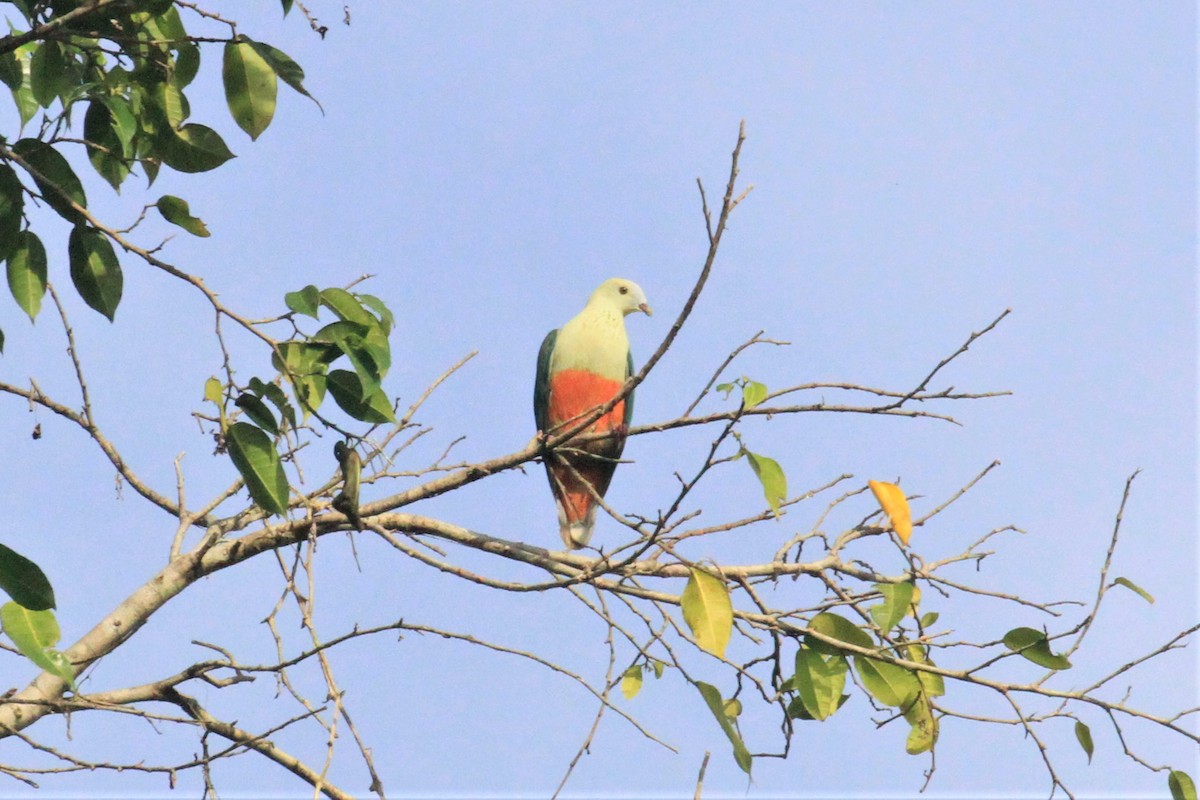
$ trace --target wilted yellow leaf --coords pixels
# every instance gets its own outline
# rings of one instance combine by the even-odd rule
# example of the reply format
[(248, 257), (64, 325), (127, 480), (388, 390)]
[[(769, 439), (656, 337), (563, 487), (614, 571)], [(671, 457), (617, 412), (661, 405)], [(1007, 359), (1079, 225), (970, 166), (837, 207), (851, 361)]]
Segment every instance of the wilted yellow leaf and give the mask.
[(894, 530), (906, 546), (909, 541), (912, 531), (911, 514), (907, 500), (902, 490), (895, 484), (873, 480), (869, 480), (868, 484), (882, 509), (888, 517)]

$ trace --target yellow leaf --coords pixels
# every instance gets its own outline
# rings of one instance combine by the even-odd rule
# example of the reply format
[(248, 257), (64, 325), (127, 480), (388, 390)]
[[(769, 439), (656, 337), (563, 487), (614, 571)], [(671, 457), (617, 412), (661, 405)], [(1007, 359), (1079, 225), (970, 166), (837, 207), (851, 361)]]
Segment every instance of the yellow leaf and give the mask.
[(620, 686), (622, 694), (626, 700), (631, 700), (637, 695), (641, 688), (643, 683), (643, 667), (639, 664), (635, 664), (627, 669), (623, 674)]
[(905, 545), (909, 542), (912, 530), (911, 513), (907, 500), (902, 490), (895, 484), (873, 480), (869, 480), (868, 484), (895, 531)]
[(719, 657), (723, 656), (731, 636), (733, 616), (728, 588), (723, 580), (703, 570), (692, 566), (689, 580), (681, 597), (681, 605), (684, 619), (701, 648)]

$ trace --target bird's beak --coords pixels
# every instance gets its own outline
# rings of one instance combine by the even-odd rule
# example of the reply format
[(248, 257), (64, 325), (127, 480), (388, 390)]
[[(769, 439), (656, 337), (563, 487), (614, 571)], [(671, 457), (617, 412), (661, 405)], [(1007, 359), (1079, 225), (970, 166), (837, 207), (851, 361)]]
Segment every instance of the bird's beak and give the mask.
[(653, 316), (653, 310), (647, 302), (642, 302), (644, 303), (639, 304), (638, 309), (640, 310), (648, 316)]

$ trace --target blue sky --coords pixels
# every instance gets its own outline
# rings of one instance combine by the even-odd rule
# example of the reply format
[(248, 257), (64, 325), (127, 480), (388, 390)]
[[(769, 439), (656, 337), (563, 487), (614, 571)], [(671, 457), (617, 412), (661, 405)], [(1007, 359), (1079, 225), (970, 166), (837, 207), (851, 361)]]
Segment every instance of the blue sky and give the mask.
[[(473, 349), (480, 354), (439, 391), (420, 419), (434, 429), (411, 455), (418, 465), (461, 435), (458, 458), (480, 459), (520, 449), (533, 433), (530, 396), (536, 350), (546, 331), (574, 315), (596, 283), (615, 274), (639, 281), (658, 313), (628, 320), (638, 361), (655, 349), (687, 295), (707, 249), (694, 179), (718, 196), (740, 119), (748, 126), (741, 179), (755, 188), (734, 216), (709, 286), (679, 340), (638, 392), (636, 423), (677, 417), (729, 351), (760, 329), (792, 346), (750, 350), (735, 369), (775, 388), (823, 379), (905, 390), (1007, 307), (1014, 312), (934, 383), (1014, 395), (951, 408), (962, 424), (815, 414), (747, 423), (746, 444), (779, 460), (797, 492), (849, 471), (857, 480), (902, 478), (918, 512), (934, 507), (996, 458), (1003, 465), (913, 540), (929, 559), (957, 552), (991, 528), (1016, 524), (979, 573), (960, 577), (1039, 599), (1091, 599), (1126, 476), (1140, 467), (1113, 570), (1153, 592), (1156, 604), (1114, 591), (1062, 688), (1070, 688), (1157, 646), (1196, 620), (1196, 14), (1191, 3), (702, 4), (352, 4), (348, 27), (339, 8), (311, 6), (331, 28), (324, 42), (269, 2), (256, 17), (226, 3), (244, 33), (277, 45), (301, 62), (325, 111), (282, 88), (275, 124), (252, 145), (223, 110), (215, 53), (204, 62), (192, 117), (219, 126), (239, 158), (210, 175), (163, 174), (148, 194), (91, 189), (92, 206), (117, 221), (166, 192), (185, 197), (214, 233), (212, 239), (173, 238), (163, 253), (254, 318), (280, 313), (283, 293), (310, 283), (339, 286), (363, 275), (398, 316), (388, 388), (407, 406), (446, 367)], [(592, 724), (595, 701), (568, 681), (513, 657), (412, 634), (356, 644), (334, 657), (340, 681), (392, 795), (550, 794)], [(81, 436), (42, 413), (43, 440), (29, 440), (34, 417), (11, 401), (1, 419), (10, 539), (55, 579), (65, 638), (79, 635), (163, 564), (175, 525), (126, 491), (116, 499), (111, 470)], [(183, 451), (190, 498), (222, 489), (234, 475), (190, 417), (221, 360), (201, 298), (131, 262), (115, 326), (68, 299), (102, 424), (145, 478), (172, 492), (174, 456)], [(502, 597), (434, 573), (359, 535), (359, 572), (344, 537), (322, 541), (317, 606), (323, 635), (404, 618), (543, 653), (595, 680), (605, 671), (604, 629), (563, 594)], [(567, 789), (577, 795), (690, 796), (704, 751), (711, 750), (705, 796), (746, 796), (746, 781), (696, 692), (670, 673), (623, 707), (680, 752), (672, 755), (609, 713)], [(218, 574), (174, 602), (92, 675), (105, 689), (163, 676), (207, 655), (190, 640), (219, 642), (249, 662), (273, 657), (263, 619), (281, 590), (277, 567), (265, 562)], [(831, 720), (801, 727), (788, 761), (757, 760), (749, 796), (912, 796), (928, 760), (906, 756), (898, 726), (875, 730), (860, 694)], [(1045, 796), (1050, 785), (1035, 746), (1018, 729), (944, 721), (932, 796)], [(497, 536), (557, 547), (555, 514), (540, 468), (495, 477), (419, 510)], [(1043, 729), (1063, 779), (1081, 796), (1165, 796), (1166, 777), (1135, 766), (1098, 713), (1091, 717), (1098, 752), (1090, 767), (1062, 719)], [(608, 499), (622, 511), (652, 514), (673, 492), (673, 472), (695, 468), (714, 433), (695, 431), (632, 439)], [(6, 343), (0, 375), (70, 394), (72, 377), (50, 317), (29, 327), (13, 304), (0, 308)], [(1133, 703), (1160, 714), (1196, 706), (1196, 645), (1132, 674)], [(78, 715), (71, 731), (89, 756), (117, 758), (113, 745), (145, 735), (149, 759), (187, 756), (195, 740), (150, 736), (146, 724)], [(262, 678), (256, 687), (197, 690), (201, 699), (253, 729), (293, 713)], [(994, 604), (925, 598), (956, 630), (984, 637), (1047, 620)], [(762, 500), (750, 472), (738, 463), (718, 473), (696, 501), (709, 521), (757, 512)], [(750, 563), (814, 521), (821, 508), (801, 506), (780, 523), (761, 526), (705, 555)], [(242, 757), (217, 776), (227, 796), (305, 795), (283, 771)], [(1197, 772), (1194, 748), (1131, 725), (1144, 758)], [(56, 785), (66, 791), (163, 793), (165, 780), (93, 774)], [(777, 721), (750, 710), (741, 727), (752, 751), (777, 749)], [(346, 740), (331, 775), (348, 790), (365, 794), (365, 775)], [(278, 740), (301, 754), (322, 752), (313, 730)], [(497, 576), (527, 575), (474, 554), (454, 555)], [(964, 691), (959, 707), (1004, 714), (993, 698)], [(51, 279), (66, 287), (63, 248), (51, 248)], [(245, 375), (266, 365), (242, 340)], [(732, 689), (727, 674), (698, 667), (696, 676)], [(615, 544), (614, 523), (601, 521), (597, 542)], [(31, 677), (10, 659), (9, 685)]]

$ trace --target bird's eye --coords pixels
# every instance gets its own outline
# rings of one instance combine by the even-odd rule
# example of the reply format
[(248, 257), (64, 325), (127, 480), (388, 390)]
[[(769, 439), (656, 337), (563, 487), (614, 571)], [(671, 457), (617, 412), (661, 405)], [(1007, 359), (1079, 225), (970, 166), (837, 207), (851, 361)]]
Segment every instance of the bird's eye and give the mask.
[(619, 293), (623, 295), (628, 293), (629, 290), (627, 286), (622, 286), (620, 287), (619, 288)]

